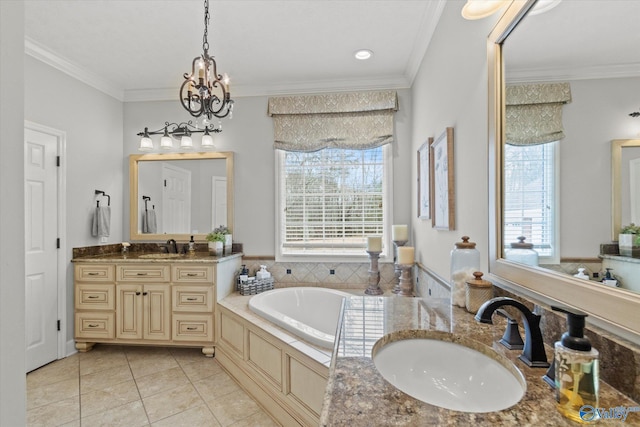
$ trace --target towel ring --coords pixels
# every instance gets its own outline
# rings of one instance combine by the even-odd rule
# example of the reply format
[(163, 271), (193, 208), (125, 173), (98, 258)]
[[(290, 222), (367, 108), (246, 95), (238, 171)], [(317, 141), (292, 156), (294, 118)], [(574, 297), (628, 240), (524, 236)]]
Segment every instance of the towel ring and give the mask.
[[(95, 190), (95, 195), (99, 195), (100, 194), (108, 198), (108, 206), (110, 206), (110, 195), (106, 194), (107, 193), (101, 190)], [(97, 202), (97, 207), (101, 206), (99, 205), (100, 201), (98, 199)]]

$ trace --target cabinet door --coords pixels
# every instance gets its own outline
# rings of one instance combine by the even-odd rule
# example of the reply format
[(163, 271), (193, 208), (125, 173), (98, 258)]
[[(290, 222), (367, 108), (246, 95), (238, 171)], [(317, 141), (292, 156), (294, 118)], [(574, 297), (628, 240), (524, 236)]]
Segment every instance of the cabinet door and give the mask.
[(171, 340), (171, 318), (171, 297), (170, 288), (167, 284), (157, 285), (148, 284), (144, 286), (143, 296), (144, 304), (144, 339), (161, 340)]
[(116, 309), (116, 337), (120, 339), (142, 339), (143, 335), (143, 304), (142, 285), (137, 285), (133, 284), (127, 285), (117, 285)]

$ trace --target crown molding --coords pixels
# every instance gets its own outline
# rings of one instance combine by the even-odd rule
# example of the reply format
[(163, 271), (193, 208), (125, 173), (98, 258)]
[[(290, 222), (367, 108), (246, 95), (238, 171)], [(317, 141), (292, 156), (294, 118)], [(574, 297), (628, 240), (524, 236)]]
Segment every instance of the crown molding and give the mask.
[(100, 91), (120, 101), (124, 101), (124, 91), (116, 85), (94, 73), (92, 73), (80, 66), (70, 61), (65, 59), (42, 45), (25, 36), (25, 54), (43, 62), (60, 71)]
[(446, 0), (438, 0), (436, 1), (429, 1), (424, 13), (421, 25), (415, 40), (413, 48), (408, 61), (405, 74), (408, 82), (412, 85), (425, 55), (446, 4)]
[(599, 79), (623, 78), (640, 76), (640, 63), (632, 63), (630, 64), (604, 65), (581, 67), (554, 67), (523, 69), (508, 69), (506, 73), (506, 83), (517, 83), (576, 80)]

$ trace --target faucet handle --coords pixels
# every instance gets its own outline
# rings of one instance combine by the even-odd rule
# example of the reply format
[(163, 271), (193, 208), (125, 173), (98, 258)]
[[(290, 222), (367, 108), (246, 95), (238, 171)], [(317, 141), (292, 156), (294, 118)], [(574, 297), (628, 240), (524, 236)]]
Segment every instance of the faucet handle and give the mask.
[(524, 346), (524, 342), (521, 337), (519, 330), (519, 326), (517, 320), (513, 317), (505, 310), (501, 309), (497, 309), (496, 312), (501, 316), (507, 318), (507, 325), (504, 333), (502, 337), (499, 341), (500, 343), (510, 350), (521, 350)]

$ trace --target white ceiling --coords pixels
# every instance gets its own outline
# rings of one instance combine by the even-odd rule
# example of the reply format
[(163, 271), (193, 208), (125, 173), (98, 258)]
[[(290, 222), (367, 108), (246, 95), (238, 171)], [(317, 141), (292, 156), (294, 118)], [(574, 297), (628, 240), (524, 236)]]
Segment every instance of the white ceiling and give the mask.
[[(363, 89), (410, 87), (444, 6), (444, 0), (390, 0), (384, 1), (336, 0), (210, 0), (209, 53), (215, 56), (219, 71), (231, 76), (233, 96)], [(185, 72), (190, 72), (191, 60), (201, 54), (204, 25), (204, 1), (196, 0), (25, 0), (26, 52), (123, 101), (174, 99)], [(368, 62), (354, 59), (354, 51), (363, 48), (374, 50), (374, 55)]]

